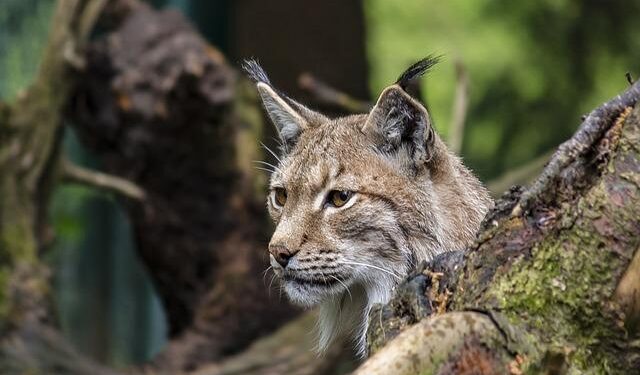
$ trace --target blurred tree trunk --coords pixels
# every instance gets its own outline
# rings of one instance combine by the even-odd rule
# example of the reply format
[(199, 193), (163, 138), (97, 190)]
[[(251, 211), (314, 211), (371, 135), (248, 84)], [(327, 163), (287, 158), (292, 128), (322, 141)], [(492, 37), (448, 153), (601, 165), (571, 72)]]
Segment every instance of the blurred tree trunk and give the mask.
[(271, 299), (265, 290), (269, 280), (261, 276), (268, 266), (265, 249), (268, 229), (262, 197), (257, 194), (259, 184), (251, 167), (252, 160), (262, 159), (259, 147), (262, 125), (258, 104), (252, 90), (232, 70), (221, 53), (204, 41), (178, 12), (170, 11), (158, 12), (138, 2), (112, 2), (106, 10), (103, 24), (111, 25), (105, 35), (89, 46), (87, 53), (87, 67), (81, 72), (68, 112), (85, 144), (99, 156), (108, 172), (133, 182), (146, 192), (143, 201), (129, 201), (128, 208), (133, 225), (138, 252), (152, 277), (165, 307), (172, 341), (156, 361), (158, 367), (180, 371), (190, 370), (239, 350), (257, 336), (273, 330), (294, 314), (287, 304)]
[(66, 58), (60, 51), (67, 50), (70, 54), (85, 43), (87, 35), (84, 23), (92, 23), (102, 5), (99, 1), (88, 5), (86, 1), (60, 1), (54, 15), (58, 21), (52, 28), (49, 39), (35, 83), (11, 105), (0, 104), (0, 196), (2, 200), (0, 206), (0, 329), (11, 329), (29, 322), (39, 322), (42, 317), (51, 312), (47, 299), (49, 291), (47, 270), (39, 260), (39, 253), (47, 243), (49, 236), (45, 215), (50, 191), (55, 181), (62, 121), (62, 110), (71, 86)]

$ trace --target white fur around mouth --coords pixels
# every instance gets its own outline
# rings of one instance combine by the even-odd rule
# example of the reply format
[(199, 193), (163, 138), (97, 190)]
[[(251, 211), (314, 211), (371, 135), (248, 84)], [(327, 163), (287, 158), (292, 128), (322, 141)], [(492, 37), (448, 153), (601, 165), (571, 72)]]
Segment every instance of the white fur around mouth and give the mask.
[(307, 278), (289, 274), (284, 274), (284, 281), (304, 285), (320, 287), (331, 287), (339, 283), (338, 279), (330, 278)]
[(298, 275), (285, 274), (283, 278), (283, 283), (284, 289), (291, 302), (301, 306), (312, 307), (347, 290), (347, 282), (334, 277), (305, 277)]

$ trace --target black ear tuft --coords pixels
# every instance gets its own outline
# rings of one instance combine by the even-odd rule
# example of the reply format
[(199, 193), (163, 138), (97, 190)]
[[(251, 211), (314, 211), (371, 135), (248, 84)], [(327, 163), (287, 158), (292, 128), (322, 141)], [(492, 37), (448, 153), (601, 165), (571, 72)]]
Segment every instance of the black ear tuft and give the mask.
[(270, 81), (265, 71), (264, 70), (255, 59), (245, 59), (242, 64), (242, 69), (246, 72), (250, 79), (257, 83), (261, 82), (266, 84), (272, 86)]
[(271, 121), (276, 127), (278, 134), (282, 141), (282, 150), (283, 154), (287, 153), (295, 144), (300, 135), (305, 129), (323, 122), (328, 121), (324, 116), (305, 107), (274, 88), (263, 68), (253, 59), (248, 59), (243, 61), (242, 68), (252, 80), (256, 83), (256, 87), (265, 109)]
[(413, 80), (420, 77), (430, 70), (434, 66), (440, 61), (440, 56), (434, 56), (430, 55), (417, 62), (412, 65), (400, 76), (396, 82), (403, 90), (406, 90), (407, 88)]

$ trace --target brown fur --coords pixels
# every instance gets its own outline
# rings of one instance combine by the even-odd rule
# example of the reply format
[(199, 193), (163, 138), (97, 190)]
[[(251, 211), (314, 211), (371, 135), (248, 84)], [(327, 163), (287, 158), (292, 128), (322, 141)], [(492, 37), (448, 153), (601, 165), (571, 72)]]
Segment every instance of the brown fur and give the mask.
[[(282, 153), (271, 177), (271, 195), (268, 201), (269, 210), (277, 225), (269, 246), (274, 270), (282, 279), (284, 290), (293, 302), (306, 306), (320, 305), (320, 349), (326, 348), (337, 335), (350, 334), (356, 339), (358, 350), (364, 355), (367, 314), (372, 304), (387, 302), (397, 284), (417, 262), (429, 259), (441, 252), (462, 249), (472, 241), (483, 217), (492, 204), (489, 194), (478, 180), (446, 146), (433, 129), (426, 109), (406, 93), (399, 84), (385, 89), (371, 113), (332, 119), (328, 119), (277, 93), (270, 85), (263, 72), (259, 71), (253, 76), (265, 76), (257, 85), (268, 113), (280, 132), (283, 143)], [(333, 207), (328, 199), (329, 191), (353, 191), (352, 196), (343, 207)], [(286, 190), (286, 203), (280, 207), (274, 195), (277, 188)], [(289, 261), (283, 266), (277, 260), (281, 255)]]

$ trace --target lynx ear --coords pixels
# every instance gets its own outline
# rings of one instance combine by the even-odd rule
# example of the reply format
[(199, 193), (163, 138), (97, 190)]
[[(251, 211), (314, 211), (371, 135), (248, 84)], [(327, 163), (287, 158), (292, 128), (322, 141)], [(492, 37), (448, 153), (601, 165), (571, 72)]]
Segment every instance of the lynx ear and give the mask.
[(407, 152), (416, 167), (427, 162), (431, 159), (435, 139), (435, 135), (428, 112), (424, 106), (408, 94), (405, 90), (412, 80), (423, 74), (438, 61), (433, 58), (427, 58), (411, 66), (398, 80), (395, 84), (388, 87), (382, 92), (376, 104), (370, 113), (363, 127), (364, 132), (371, 134), (379, 150), (388, 154), (393, 154), (403, 150)]
[(284, 95), (279, 94), (273, 87), (262, 67), (255, 60), (248, 60), (244, 62), (243, 67), (252, 80), (256, 82), (258, 91), (266, 111), (276, 128), (283, 143), (282, 152), (285, 153), (292, 149), (301, 133), (318, 122), (326, 120), (324, 116), (309, 109)]
[(306, 120), (267, 84), (259, 81), (257, 88), (266, 111), (277, 130), (280, 137), (287, 149), (294, 145), (302, 131), (308, 127)]

